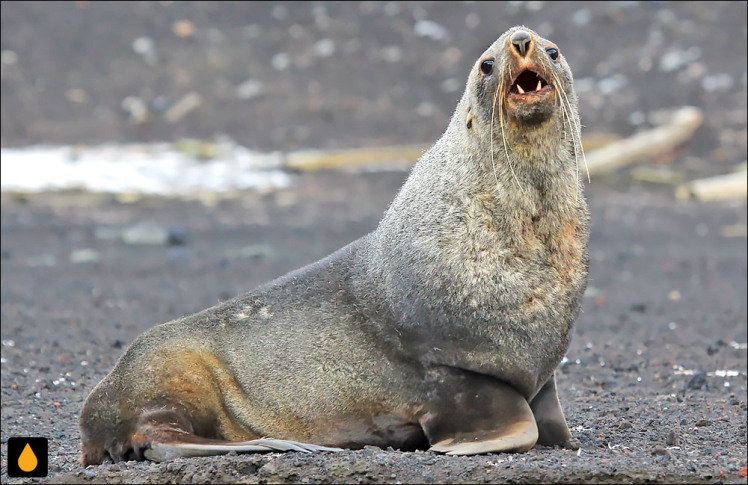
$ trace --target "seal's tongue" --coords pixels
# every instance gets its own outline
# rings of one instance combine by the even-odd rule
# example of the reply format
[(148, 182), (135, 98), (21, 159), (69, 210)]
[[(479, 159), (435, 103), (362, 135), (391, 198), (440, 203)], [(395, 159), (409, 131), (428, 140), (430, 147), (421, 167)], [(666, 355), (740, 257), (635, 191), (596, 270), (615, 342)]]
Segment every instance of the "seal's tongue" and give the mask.
[(520, 73), (510, 88), (510, 92), (522, 94), (539, 91), (548, 84), (545, 80), (532, 70), (526, 69)]

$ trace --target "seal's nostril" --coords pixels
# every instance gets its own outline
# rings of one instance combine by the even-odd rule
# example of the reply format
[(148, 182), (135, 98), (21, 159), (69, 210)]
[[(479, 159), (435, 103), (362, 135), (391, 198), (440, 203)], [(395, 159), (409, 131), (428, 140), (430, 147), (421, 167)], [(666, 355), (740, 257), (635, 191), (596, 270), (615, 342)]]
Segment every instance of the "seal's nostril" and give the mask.
[(511, 35), (510, 40), (514, 47), (519, 53), (522, 57), (526, 56), (532, 39), (529, 33), (522, 30), (520, 30), (515, 32)]

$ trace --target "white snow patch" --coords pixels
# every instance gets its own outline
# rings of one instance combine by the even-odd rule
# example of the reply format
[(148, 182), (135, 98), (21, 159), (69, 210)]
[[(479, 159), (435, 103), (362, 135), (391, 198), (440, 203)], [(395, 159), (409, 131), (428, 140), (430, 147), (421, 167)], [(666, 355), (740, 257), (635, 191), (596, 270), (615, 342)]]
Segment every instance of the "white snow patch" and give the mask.
[(182, 195), (196, 192), (278, 188), (290, 185), (290, 176), (281, 170), (282, 157), (281, 153), (263, 153), (253, 152), (241, 146), (220, 147), (220, 152), (214, 159), (202, 160), (174, 149), (170, 143), (144, 145), (108, 145), (80, 147), (64, 146), (34, 146), (22, 148), (0, 148), (2, 160), (0, 167), (0, 190), (5, 191), (20, 191), (29, 192), (77, 188), (91, 191), (116, 193), (133, 192), (161, 195)]

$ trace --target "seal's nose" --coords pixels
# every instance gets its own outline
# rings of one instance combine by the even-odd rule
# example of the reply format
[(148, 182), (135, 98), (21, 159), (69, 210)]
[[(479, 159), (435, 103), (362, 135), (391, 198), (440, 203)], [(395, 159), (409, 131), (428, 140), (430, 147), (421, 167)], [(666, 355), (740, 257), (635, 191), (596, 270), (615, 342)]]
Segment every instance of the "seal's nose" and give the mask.
[(511, 35), (510, 40), (514, 47), (519, 53), (521, 57), (525, 57), (529, 51), (529, 47), (532, 41), (531, 35), (527, 32), (522, 30), (518, 30)]

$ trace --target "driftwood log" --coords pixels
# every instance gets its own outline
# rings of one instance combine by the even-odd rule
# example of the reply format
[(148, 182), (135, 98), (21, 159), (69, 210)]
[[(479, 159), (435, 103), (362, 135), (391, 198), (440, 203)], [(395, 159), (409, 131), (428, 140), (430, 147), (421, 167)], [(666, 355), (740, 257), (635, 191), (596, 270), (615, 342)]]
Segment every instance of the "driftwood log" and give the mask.
[(630, 137), (613, 142), (601, 148), (589, 151), (586, 155), (587, 166), (590, 174), (596, 174), (610, 172), (643, 159), (659, 156), (668, 153), (691, 137), (697, 128), (701, 125), (703, 118), (701, 111), (694, 107), (684, 107), (673, 113), (670, 123), (653, 129), (641, 132)]
[(677, 198), (682, 199), (696, 198), (701, 201), (707, 201), (746, 198), (748, 195), (748, 172), (744, 171), (738, 172), (712, 177), (694, 180), (681, 185), (676, 189), (675, 194)]
[[(669, 124), (646, 131), (624, 139), (616, 139), (616, 135), (592, 133), (583, 137), (583, 145), (587, 151), (586, 161), (590, 174), (609, 172), (642, 159), (668, 153), (691, 137), (693, 133), (700, 125), (703, 117), (699, 109), (692, 107), (685, 107), (675, 111)], [(307, 150), (287, 153), (283, 165), (285, 169), (305, 171), (340, 169), (356, 170), (369, 169), (406, 169), (416, 161), (428, 147), (424, 145), (402, 145), (338, 150)]]

